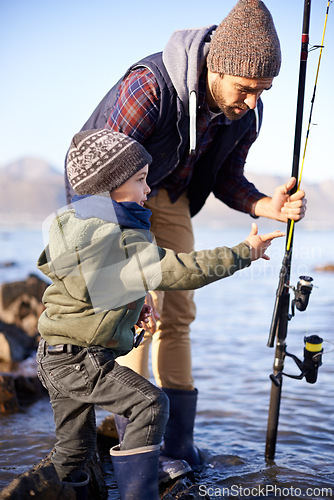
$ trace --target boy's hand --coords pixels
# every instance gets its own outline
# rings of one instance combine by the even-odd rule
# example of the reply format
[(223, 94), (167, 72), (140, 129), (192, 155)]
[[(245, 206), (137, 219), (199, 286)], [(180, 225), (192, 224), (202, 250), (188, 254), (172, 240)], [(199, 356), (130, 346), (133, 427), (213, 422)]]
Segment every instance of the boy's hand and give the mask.
[(246, 239), (245, 242), (250, 248), (251, 257), (251, 261), (258, 260), (256, 259), (262, 258), (266, 260), (270, 260), (270, 257), (265, 253), (267, 249), (271, 244), (271, 242), (274, 238), (281, 237), (285, 235), (285, 233), (278, 230), (264, 235), (258, 235), (258, 229), (257, 225), (253, 222), (250, 234)]

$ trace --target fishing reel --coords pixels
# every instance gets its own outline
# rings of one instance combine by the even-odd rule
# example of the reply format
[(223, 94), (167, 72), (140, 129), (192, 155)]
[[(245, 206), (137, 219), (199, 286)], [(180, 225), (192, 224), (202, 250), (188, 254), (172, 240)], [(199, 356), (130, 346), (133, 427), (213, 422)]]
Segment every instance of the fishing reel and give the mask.
[(302, 361), (296, 356), (286, 351), (285, 344), (284, 347), (284, 351), (285, 355), (293, 359), (300, 370), (300, 375), (294, 375), (288, 374), (282, 371), (278, 371), (277, 375), (271, 374), (270, 378), (276, 386), (280, 386), (280, 381), (283, 375), (292, 378), (301, 380), (304, 376), (307, 382), (313, 384), (317, 381), (318, 369), (322, 364), (323, 346), (322, 348), (323, 339), (316, 335), (312, 335), (304, 338), (304, 359)]
[[(302, 362), (296, 355), (287, 352), (285, 342), (277, 345), (282, 355), (281, 359), (277, 360), (277, 365), (278, 373), (270, 375), (270, 378), (275, 385), (279, 386), (282, 375), (284, 375), (290, 378), (299, 379), (305, 378), (308, 383), (314, 384), (317, 379), (318, 369), (322, 364), (322, 359), (323, 349), (322, 347), (323, 339), (316, 335), (312, 335), (304, 338), (304, 358)], [(302, 312), (306, 310), (313, 287), (313, 277), (303, 275), (299, 277), (296, 287), (285, 285), (294, 291), (294, 298), (291, 302), (291, 314), (288, 314), (288, 320), (290, 320), (294, 317), (296, 309)], [(278, 369), (284, 365), (284, 355), (292, 358), (300, 370), (300, 375), (294, 375), (288, 374)]]
[(291, 314), (288, 315), (288, 318), (290, 321), (295, 314), (295, 308), (302, 312), (305, 311), (308, 305), (309, 299), (311, 293), (313, 288), (313, 283), (312, 285), (313, 278), (309, 276), (303, 276), (305, 275), (299, 277), (299, 280), (296, 287), (289, 286), (294, 292), (295, 296), (291, 303)]

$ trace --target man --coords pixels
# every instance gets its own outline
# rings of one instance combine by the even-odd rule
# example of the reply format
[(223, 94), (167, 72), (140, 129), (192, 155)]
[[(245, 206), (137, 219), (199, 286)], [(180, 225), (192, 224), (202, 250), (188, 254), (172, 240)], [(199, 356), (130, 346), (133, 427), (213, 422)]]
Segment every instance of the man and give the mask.
[[(153, 54), (133, 65), (124, 76), (108, 93), (82, 128), (91, 129), (104, 127), (127, 134), (142, 143), (153, 158), (147, 179), (152, 191), (146, 206), (152, 210), (151, 227), (159, 246), (169, 247), (177, 252), (190, 252), (193, 248), (191, 217), (200, 210), (211, 192), (230, 207), (248, 213), (254, 217), (263, 216), (284, 222), (289, 218), (298, 221), (304, 216), (306, 203), (302, 190), (289, 197), (289, 192), (295, 184), (295, 179), (291, 179), (284, 185), (278, 187), (272, 198), (260, 193), (244, 176), (243, 170), (248, 150), (257, 137), (262, 120), (263, 107), (260, 95), (271, 88), (274, 77), (278, 75), (281, 62), (280, 44), (271, 15), (261, 0), (240, 0), (218, 27), (214, 26), (174, 32), (163, 53)], [(153, 371), (156, 382), (170, 398), (170, 416), (165, 433), (164, 452), (167, 456), (187, 460), (192, 466), (201, 463), (198, 451), (193, 444), (193, 432), (197, 395), (191, 371), (189, 326), (196, 316), (192, 292), (182, 291), (155, 295), (153, 299), (161, 317), (155, 326), (154, 317), (140, 349), (124, 358), (122, 362), (148, 378), (148, 351), (151, 343)]]

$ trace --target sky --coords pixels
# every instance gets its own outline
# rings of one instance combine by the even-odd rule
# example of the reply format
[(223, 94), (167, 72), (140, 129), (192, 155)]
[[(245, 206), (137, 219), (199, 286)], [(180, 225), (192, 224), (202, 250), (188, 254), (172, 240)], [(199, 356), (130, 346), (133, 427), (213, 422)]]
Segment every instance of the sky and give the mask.
[[(219, 24), (235, 4), (236, 0), (211, 0), (207, 3), (199, 0), (170, 0), (166, 2), (102, 0), (95, 2), (87, 0), (0, 0), (0, 65), (1, 69), (0, 90), (0, 166), (27, 156), (39, 158), (62, 170), (64, 157), (72, 137), (83, 125), (102, 98), (132, 63), (151, 53), (163, 50), (173, 30)], [(280, 74), (274, 81), (273, 88), (263, 96), (265, 110), (262, 130), (247, 159), (246, 171), (289, 177), (291, 172), (296, 109), (302, 24), (304, 0), (265, 0), (266, 5), (272, 14), (281, 43), (282, 55), (282, 66)], [(327, 89), (334, 82), (334, 4), (329, 14), (306, 157), (303, 178), (310, 182), (334, 180), (333, 142), (333, 93)], [(327, 0), (311, 0), (310, 45), (320, 45), (324, 28)], [(303, 145), (308, 121), (320, 49), (309, 52), (305, 97)]]

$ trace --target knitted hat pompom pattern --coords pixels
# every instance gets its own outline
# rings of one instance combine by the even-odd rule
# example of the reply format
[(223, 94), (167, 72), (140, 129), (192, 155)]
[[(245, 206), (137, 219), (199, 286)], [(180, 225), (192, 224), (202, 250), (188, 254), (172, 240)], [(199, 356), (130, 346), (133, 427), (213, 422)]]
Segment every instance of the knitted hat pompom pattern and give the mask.
[(77, 133), (73, 138), (67, 156), (67, 174), (70, 183), (75, 192), (79, 195), (90, 194), (94, 195), (100, 193), (114, 190), (125, 182), (133, 175), (145, 166), (150, 164), (152, 160), (151, 156), (141, 144), (125, 134), (106, 129), (98, 129), (94, 130), (88, 130)]
[(209, 70), (216, 73), (249, 78), (272, 78), (278, 75), (281, 64), (281, 53), (279, 40), (271, 14), (265, 5), (261, 0), (240, 0), (217, 28), (212, 37), (207, 61)]

